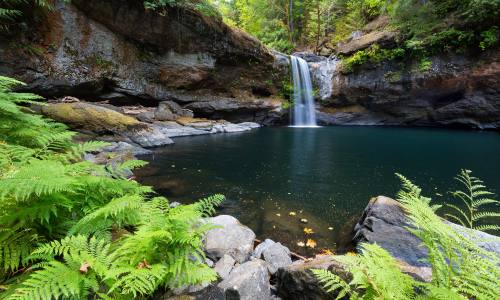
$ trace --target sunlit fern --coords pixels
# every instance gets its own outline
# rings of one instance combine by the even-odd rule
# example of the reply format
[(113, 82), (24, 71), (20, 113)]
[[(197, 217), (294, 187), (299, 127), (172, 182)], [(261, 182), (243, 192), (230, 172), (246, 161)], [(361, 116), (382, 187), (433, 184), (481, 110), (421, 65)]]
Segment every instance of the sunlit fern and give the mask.
[(477, 246), (469, 236), (464, 236), (448, 223), (444, 222), (435, 212), (437, 206), (430, 206), (431, 199), (421, 196), (421, 189), (402, 175), (398, 175), (402, 182), (403, 188), (398, 194), (398, 199), (407, 215), (411, 225), (407, 229), (421, 240), (428, 253), (427, 262), (432, 266), (432, 281), (427, 283), (418, 281), (406, 275), (399, 269), (397, 261), (385, 250), (375, 244), (371, 245), (363, 244), (361, 254), (354, 256), (335, 256), (334, 259), (344, 264), (346, 268), (352, 275), (352, 280), (346, 281), (337, 275), (327, 270), (312, 270), (327, 292), (334, 292), (338, 295), (337, 299), (341, 298), (374, 300), (379, 299), (441, 299), (445, 300), (454, 299), (460, 300), (469, 299), (497, 299), (500, 294), (500, 271), (498, 267), (500, 260), (496, 253), (489, 252)]
[(460, 182), (463, 186), (463, 190), (452, 192), (452, 194), (456, 199), (460, 199), (464, 207), (463, 209), (453, 204), (447, 204), (445, 205), (455, 212), (445, 214), (446, 217), (455, 222), (457, 222), (461, 225), (468, 228), (484, 231), (493, 230), (500, 230), (500, 226), (495, 224), (481, 224), (487, 219), (497, 218), (496, 221), (500, 216), (500, 212), (492, 211), (486, 211), (480, 209), (499, 205), (500, 201), (491, 198), (494, 194), (486, 189), (484, 182), (480, 179), (471, 175), (472, 171), (463, 169), (456, 177), (456, 180)]

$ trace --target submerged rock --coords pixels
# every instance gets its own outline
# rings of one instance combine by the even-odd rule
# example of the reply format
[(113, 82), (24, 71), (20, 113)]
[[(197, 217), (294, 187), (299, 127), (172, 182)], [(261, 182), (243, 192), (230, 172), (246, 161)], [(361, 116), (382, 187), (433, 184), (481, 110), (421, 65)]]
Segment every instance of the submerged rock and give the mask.
[(218, 287), (224, 289), (226, 298), (228, 300), (266, 300), (271, 299), (271, 287), (269, 282), (270, 278), (267, 267), (265, 262), (257, 259), (257, 260), (250, 261), (240, 265), (233, 270), (226, 279), (219, 283)]
[(206, 219), (206, 222), (219, 227), (210, 230), (205, 234), (204, 241), (205, 250), (209, 257), (215, 260), (221, 258), (225, 255), (231, 255), (237, 262), (242, 263), (248, 260), (252, 253), (255, 234), (250, 228), (241, 224), (238, 220), (231, 216), (227, 215), (221, 215), (216, 217)]

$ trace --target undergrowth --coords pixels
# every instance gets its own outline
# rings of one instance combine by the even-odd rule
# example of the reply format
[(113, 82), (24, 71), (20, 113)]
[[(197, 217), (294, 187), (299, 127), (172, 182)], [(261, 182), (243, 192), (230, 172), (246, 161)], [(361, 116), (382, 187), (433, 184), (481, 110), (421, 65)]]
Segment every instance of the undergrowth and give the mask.
[(184, 205), (171, 208), (167, 199), (155, 196), (152, 189), (122, 176), (124, 170), (143, 166), (144, 162), (133, 160), (125, 161), (111, 168), (83, 160), (83, 154), (103, 148), (106, 143), (92, 141), (81, 144), (72, 142), (74, 134), (63, 125), (32, 113), (28, 107), (32, 104), (43, 105), (37, 102), (41, 97), (27, 93), (15, 93), (10, 90), (21, 83), (6, 77), (0, 77), (0, 189), (0, 299), (133, 299), (150, 295), (159, 289), (167, 289), (188, 284), (198, 284), (211, 281), (217, 278), (215, 272), (204, 264), (204, 254), (202, 250), (202, 234), (212, 226), (201, 222), (201, 218), (214, 213), (214, 208), (225, 198), (221, 195), (215, 195), (191, 205)]

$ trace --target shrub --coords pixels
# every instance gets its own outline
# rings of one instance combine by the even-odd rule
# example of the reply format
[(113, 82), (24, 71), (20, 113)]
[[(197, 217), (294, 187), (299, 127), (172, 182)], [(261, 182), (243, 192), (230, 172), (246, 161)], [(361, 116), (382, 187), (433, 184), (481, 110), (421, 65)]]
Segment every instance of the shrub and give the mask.
[(84, 153), (102, 148), (107, 144), (100, 142), (73, 143), (72, 139), (75, 133), (68, 131), (65, 126), (38, 115), (32, 114), (26, 105), (35, 104), (39, 97), (32, 94), (11, 92), (11, 88), (22, 83), (9, 78), (0, 76), (0, 199), (0, 286), (7, 291), (0, 294), (0, 298), (11, 299), (44, 299), (69, 298), (82, 299), (99, 294), (101, 298), (130, 298), (142, 295), (151, 295), (157, 288), (168, 288), (185, 284), (194, 284), (214, 280), (217, 275), (204, 264), (201, 236), (211, 225), (200, 223), (200, 218), (213, 213), (215, 208), (225, 197), (218, 195), (202, 200), (195, 204), (170, 208), (167, 198), (155, 197), (152, 189), (122, 176), (124, 169), (132, 169), (144, 165), (142, 161), (129, 160), (110, 168), (82, 160)]

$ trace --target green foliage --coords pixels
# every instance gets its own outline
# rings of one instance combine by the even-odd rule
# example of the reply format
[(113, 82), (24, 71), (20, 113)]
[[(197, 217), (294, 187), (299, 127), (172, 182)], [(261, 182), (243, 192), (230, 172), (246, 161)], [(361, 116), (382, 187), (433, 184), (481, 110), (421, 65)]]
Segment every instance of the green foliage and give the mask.
[(208, 0), (144, 0), (144, 7), (147, 9), (157, 11), (164, 14), (167, 7), (176, 7), (186, 9), (190, 9), (194, 10), (199, 11), (205, 15), (208, 16), (221, 17), (218, 11), (212, 3)]
[(47, 9), (51, 8), (50, 0), (37, 0), (33, 1), (27, 0), (0, 0), (0, 32), (4, 31), (8, 31), (11, 27), (22, 24), (23, 13), (22, 9), (28, 5), (32, 6), (36, 8), (42, 8)]
[(458, 199), (463, 203), (464, 209), (452, 204), (446, 204), (455, 214), (450, 213), (444, 215), (453, 221), (465, 227), (484, 231), (489, 230), (500, 230), (500, 226), (493, 224), (484, 225), (479, 225), (478, 222), (482, 222), (485, 219), (497, 218), (500, 217), (500, 213), (492, 211), (479, 210), (484, 207), (494, 205), (499, 205), (500, 201), (489, 198), (495, 195), (491, 192), (487, 191), (483, 181), (476, 177), (472, 176), (470, 170), (461, 170), (456, 179), (459, 182), (463, 185), (463, 190), (453, 192), (452, 195)]
[(499, 31), (497, 26), (492, 26), (491, 28), (487, 30), (482, 32), (481, 35), (482, 39), (479, 45), (482, 50), (485, 50), (492, 47), (497, 44), (498, 41)]
[(405, 50), (401, 48), (389, 49), (380, 48), (376, 43), (369, 48), (365, 50), (361, 50), (354, 53), (353, 55), (343, 59), (342, 62), (342, 66), (344, 69), (344, 71), (350, 72), (356, 67), (367, 63), (371, 63), (376, 64), (387, 60), (391, 60), (403, 57), (405, 53)]
[(212, 226), (199, 222), (202, 217), (213, 214), (216, 206), (225, 199), (222, 195), (212, 196), (194, 204), (170, 208), (167, 199), (160, 197), (152, 197), (152, 189), (122, 176), (124, 170), (142, 166), (145, 162), (130, 160), (110, 168), (82, 160), (83, 154), (103, 148), (107, 143), (95, 142), (76, 144), (72, 141), (74, 133), (67, 130), (65, 126), (32, 113), (28, 106), (36, 103), (39, 97), (31, 94), (10, 92), (12, 88), (22, 83), (9, 78), (0, 77), (0, 187), (0, 284), (6, 291), (0, 294), (0, 298), (13, 299), (82, 299), (97, 295), (117, 299), (151, 295), (157, 288), (168, 288), (188, 284), (198, 284), (216, 279), (216, 274), (203, 263), (202, 234)]
[[(432, 267), (432, 281), (428, 283), (420, 282), (405, 274), (400, 270), (397, 261), (385, 250), (375, 244), (370, 245), (366, 244), (362, 245), (362, 254), (353, 256), (336, 256), (335, 259), (346, 265), (348, 270), (352, 275), (352, 281), (346, 282), (337, 275), (325, 270), (313, 270), (314, 274), (329, 292), (337, 291), (339, 299), (347, 295), (351, 299), (496, 299), (500, 293), (500, 285), (497, 279), (500, 275), (498, 267), (500, 259), (496, 254), (479, 248), (470, 238), (465, 229), (458, 229), (444, 222), (435, 213), (439, 206), (431, 205), (431, 199), (421, 196), (421, 189), (399, 174), (404, 188), (398, 193), (398, 199), (409, 218), (411, 225), (407, 229), (419, 238), (428, 251), (428, 262)], [(470, 174), (461, 172), (461, 178), (466, 178)], [(480, 183), (475, 183), (479, 185), (474, 191), (481, 191)], [(475, 180), (471, 180), (471, 188)]]

